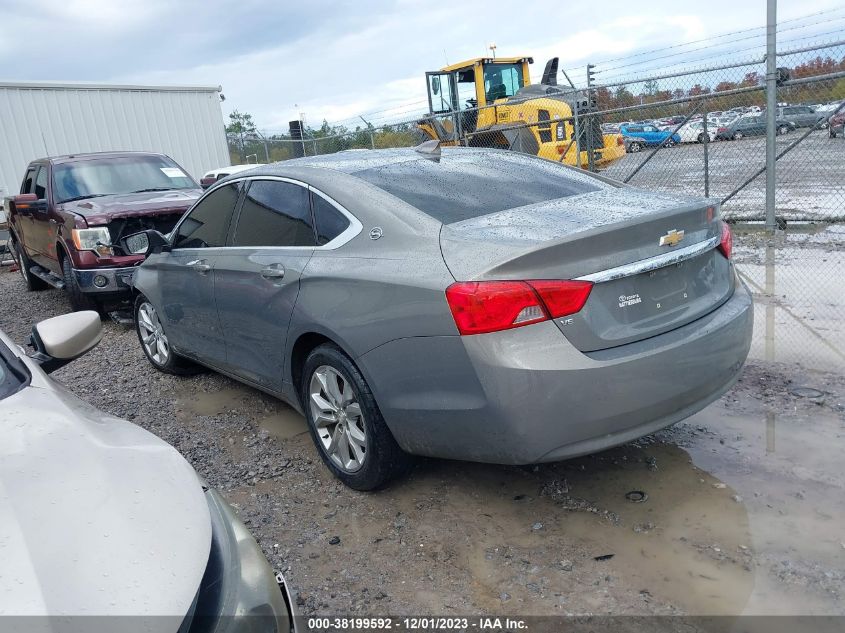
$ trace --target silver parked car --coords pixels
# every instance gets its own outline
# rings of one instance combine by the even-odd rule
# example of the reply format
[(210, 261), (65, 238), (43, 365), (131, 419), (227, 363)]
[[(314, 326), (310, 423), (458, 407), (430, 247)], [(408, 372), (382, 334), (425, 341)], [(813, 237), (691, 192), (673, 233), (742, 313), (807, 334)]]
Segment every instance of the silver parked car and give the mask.
[[(97, 410), (45, 375), (95, 347), (102, 337), (99, 314), (90, 310), (51, 318), (34, 326), (32, 339), (36, 352), (29, 356), (0, 331), (0, 525), (0, 547), (3, 553), (0, 575), (0, 611), (9, 630), (114, 630), (191, 632), (292, 631), (294, 626), (289, 597), (271, 570), (257, 543), (218, 493), (208, 487), (174, 448), (137, 426)], [(134, 616), (115, 620), (105, 616)]]
[(286, 400), (305, 414), (322, 459), (339, 479), (358, 489), (374, 489), (404, 469), (411, 454), (510, 464), (560, 460), (627, 442), (685, 418), (720, 396), (736, 380), (750, 346), (753, 309), (748, 291), (738, 282), (731, 260), (731, 235), (714, 201), (647, 192), (548, 161), (504, 151), (465, 148), (441, 149), (426, 145), (416, 149), (347, 152), (274, 164), (216, 183), (182, 219), (169, 239), (151, 231), (127, 237), (123, 248), (149, 254), (135, 274), (137, 332), (145, 353), (156, 369), (186, 372), (195, 361)]

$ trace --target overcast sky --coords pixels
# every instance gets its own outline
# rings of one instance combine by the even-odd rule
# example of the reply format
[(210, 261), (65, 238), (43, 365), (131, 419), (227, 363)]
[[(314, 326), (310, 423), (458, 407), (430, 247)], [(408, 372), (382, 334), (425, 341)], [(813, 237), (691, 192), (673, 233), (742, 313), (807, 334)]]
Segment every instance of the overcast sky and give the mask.
[[(326, 117), (331, 123), (368, 112), (375, 121), (386, 115), (373, 112), (406, 103), (408, 112), (423, 105), (426, 94), (423, 73), (467, 58), (489, 54), (488, 43), (496, 42), (498, 55), (530, 55), (535, 58), (534, 73), (539, 75), (548, 56), (559, 55), (563, 69), (583, 66), (588, 61), (608, 60), (765, 24), (765, 0), (600, 0), (593, 2), (514, 0), (388, 0), (351, 2), (255, 0), (0, 0), (0, 80), (49, 80), (163, 84), (222, 85), (225, 96), (224, 114), (234, 109), (252, 113), (260, 129), (283, 130), (298, 111), (305, 113), (309, 124), (317, 125)], [(779, 0), (779, 19), (788, 20), (822, 11), (830, 12), (798, 23), (808, 26), (782, 33), (782, 41), (816, 32), (826, 37), (837, 30), (845, 38), (845, 5), (831, 0)], [(733, 47), (746, 47), (762, 40), (745, 41)]]

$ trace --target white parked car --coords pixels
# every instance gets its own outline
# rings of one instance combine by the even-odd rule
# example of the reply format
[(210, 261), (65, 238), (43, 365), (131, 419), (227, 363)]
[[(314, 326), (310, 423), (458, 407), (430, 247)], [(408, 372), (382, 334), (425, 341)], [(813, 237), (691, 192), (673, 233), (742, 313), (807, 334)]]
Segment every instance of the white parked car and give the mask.
[[(704, 142), (705, 136), (703, 121), (690, 121), (681, 127), (677, 132), (681, 139), (681, 143), (700, 143)], [(707, 130), (707, 136), (710, 142), (714, 141), (716, 137), (717, 127), (708, 121)]]
[[(291, 604), (281, 577), (276, 578), (257, 543), (219, 494), (202, 481), (186, 460), (170, 445), (134, 424), (98, 411), (46, 375), (95, 347), (102, 337), (100, 316), (91, 310), (49, 318), (33, 327), (31, 356), (0, 331), (0, 514), (0, 614), (7, 616), (35, 616), (31, 630), (120, 630), (191, 633), (195, 631), (294, 631)], [(133, 616), (113, 625), (71, 622), (55, 616)]]
[(236, 165), (221, 167), (207, 171), (200, 180), (200, 184), (203, 189), (206, 189), (219, 180), (229, 175), (243, 172), (264, 165), (263, 163), (252, 163), (254, 164)]

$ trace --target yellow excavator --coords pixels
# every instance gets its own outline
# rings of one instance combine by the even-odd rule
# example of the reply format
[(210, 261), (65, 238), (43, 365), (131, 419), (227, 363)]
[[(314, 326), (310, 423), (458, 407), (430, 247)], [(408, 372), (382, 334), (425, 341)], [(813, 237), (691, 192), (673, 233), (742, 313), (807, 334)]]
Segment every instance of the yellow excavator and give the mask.
[(602, 133), (598, 116), (581, 116), (596, 109), (585, 91), (565, 90), (557, 85), (558, 58), (552, 58), (546, 65), (540, 84), (531, 84), (529, 66), (534, 60), (530, 57), (511, 57), (507, 58), (475, 58), (426, 73), (429, 113), (416, 124), (432, 140), (439, 140), (442, 145), (462, 145), (508, 149), (522, 152), (584, 168), (589, 166), (602, 167), (624, 155), (625, 150), (621, 135)]

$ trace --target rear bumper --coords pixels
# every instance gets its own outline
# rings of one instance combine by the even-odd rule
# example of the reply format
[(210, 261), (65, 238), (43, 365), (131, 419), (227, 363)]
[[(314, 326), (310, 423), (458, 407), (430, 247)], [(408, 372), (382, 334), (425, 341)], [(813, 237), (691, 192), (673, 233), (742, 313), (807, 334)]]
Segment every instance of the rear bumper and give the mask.
[(132, 276), (137, 267), (124, 267), (120, 268), (72, 269), (76, 278), (81, 291), (87, 293), (128, 293), (132, 289), (131, 282)]
[(686, 418), (721, 396), (737, 379), (750, 347), (753, 311), (750, 293), (739, 283), (733, 296), (715, 311), (683, 327), (652, 338), (598, 352), (583, 353), (574, 348), (551, 321), (503, 332), (465, 337), (451, 336), (403, 339), (385, 345), (362, 356), (358, 361), (374, 390), (386, 422), (400, 445), (408, 452), (438, 457), (508, 464), (522, 464), (553, 461), (599, 451), (637, 438)]

